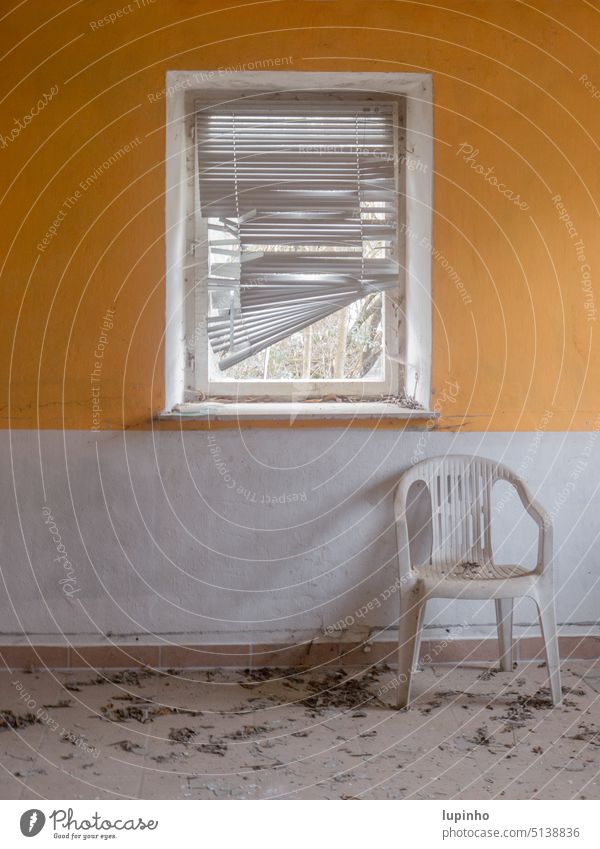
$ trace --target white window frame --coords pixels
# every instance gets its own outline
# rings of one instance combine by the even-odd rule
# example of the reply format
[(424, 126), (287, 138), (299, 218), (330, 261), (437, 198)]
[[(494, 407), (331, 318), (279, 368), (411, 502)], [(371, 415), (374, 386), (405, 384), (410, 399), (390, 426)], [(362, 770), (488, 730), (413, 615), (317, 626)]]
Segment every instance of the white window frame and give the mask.
[[(432, 102), (431, 76), (427, 74), (267, 72), (172, 71), (166, 75), (166, 245), (165, 414), (173, 410), (203, 413), (192, 399), (197, 392), (232, 396), (267, 395), (275, 401), (294, 400), (332, 392), (349, 395), (392, 394), (403, 392), (416, 399), (426, 411), (430, 406), (431, 378), (431, 286)], [(399, 210), (398, 260), (405, 270), (404, 279), (399, 281), (399, 295), (385, 294), (386, 382), (363, 380), (274, 381), (211, 381), (208, 385), (208, 341), (201, 313), (208, 301), (190, 294), (194, 261), (207, 263), (202, 248), (191, 262), (190, 246), (194, 239), (192, 141), (188, 128), (194, 100), (221, 100), (238, 92), (286, 92), (297, 91), (340, 92), (340, 96), (402, 97), (406, 156), (399, 161), (398, 185), (406, 196), (405, 210)], [(194, 334), (196, 352), (190, 349), (190, 333)], [(419, 167), (406, 168), (407, 160)], [(406, 320), (399, 320), (402, 310)]]

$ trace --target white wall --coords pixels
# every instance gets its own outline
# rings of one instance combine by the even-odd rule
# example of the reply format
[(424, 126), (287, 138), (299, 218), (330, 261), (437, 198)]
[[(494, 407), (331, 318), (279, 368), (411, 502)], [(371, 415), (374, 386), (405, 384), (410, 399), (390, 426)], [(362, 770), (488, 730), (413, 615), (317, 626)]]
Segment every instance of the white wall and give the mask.
[[(0, 633), (5, 637), (25, 631), (34, 634), (190, 634), (199, 642), (307, 639), (379, 595), (396, 580), (395, 537), (392, 522), (392, 490), (399, 475), (415, 457), (420, 440), (426, 456), (453, 451), (493, 456), (522, 471), (555, 519), (558, 619), (587, 633), (599, 617), (600, 593), (597, 542), (600, 525), (597, 496), (600, 479), (600, 446), (595, 433), (457, 434), (356, 430), (324, 429), (193, 432), (65, 432), (3, 431), (0, 443), (2, 569)], [(506, 560), (524, 552), (531, 563), (536, 543), (536, 530), (514, 496), (497, 515), (497, 532)], [(429, 624), (456, 626), (455, 635), (481, 634), (493, 619), (492, 604), (440, 602), (429, 611)], [(43, 515), (44, 504), (51, 510), (72, 568), (74, 594), (68, 598), (59, 582), (66, 575)], [(396, 596), (363, 621), (372, 626), (392, 625), (397, 614)], [(517, 611), (517, 623), (535, 622), (532, 602), (522, 602)], [(462, 630), (464, 622), (472, 622), (479, 628)]]

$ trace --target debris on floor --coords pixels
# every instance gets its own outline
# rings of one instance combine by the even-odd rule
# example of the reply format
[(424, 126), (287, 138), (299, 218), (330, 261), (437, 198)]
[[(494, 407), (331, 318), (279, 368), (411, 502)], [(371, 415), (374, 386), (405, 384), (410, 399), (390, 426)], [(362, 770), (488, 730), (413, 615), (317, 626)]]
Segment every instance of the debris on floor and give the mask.
[(225, 735), (228, 739), (236, 740), (237, 739), (248, 739), (272, 730), (266, 725), (244, 725), (243, 728), (239, 729), (232, 733)]
[(596, 747), (600, 747), (600, 731), (584, 724), (577, 728), (577, 733), (572, 736), (571, 739), (584, 741)]
[(41, 723), (41, 719), (34, 713), (28, 712), (21, 714), (15, 714), (11, 709), (2, 709), (0, 712), (0, 729), (5, 729), (12, 728), (17, 729), (38, 723)]
[(197, 732), (191, 728), (186, 727), (182, 728), (171, 728), (167, 737), (173, 742), (180, 743), (187, 743), (195, 737)]
[(125, 739), (125, 740), (118, 741), (110, 745), (120, 747), (123, 751), (130, 752), (142, 749), (143, 747), (142, 745)]
[(221, 756), (225, 756), (228, 748), (227, 744), (221, 741), (214, 741), (211, 739), (208, 743), (204, 743), (197, 747), (197, 750), (202, 753), (209, 754), (213, 754)]
[(156, 716), (164, 716), (178, 714), (183, 714), (191, 716), (200, 716), (203, 712), (170, 707), (166, 705), (158, 705), (153, 702), (146, 699), (135, 699), (135, 703), (124, 707), (114, 707), (112, 701), (105, 705), (100, 706), (100, 711), (108, 721), (115, 722), (125, 722), (131, 719), (143, 724), (148, 722), (152, 722)]
[[(27, 682), (33, 703), (44, 708), (21, 712), (24, 706), (6, 673), (0, 673), (2, 759), (9, 766), (0, 777), (0, 792), (6, 798), (55, 797), (57, 781), (65, 798), (114, 798), (273, 799), (277, 798), (360, 799), (600, 798), (600, 708), (597, 697), (600, 679), (594, 661), (579, 661), (563, 665), (563, 705), (552, 707), (544, 664), (520, 664), (517, 670), (426, 667), (414, 676), (414, 705), (406, 712), (394, 707), (394, 671), (387, 666), (342, 668), (329, 665), (316, 669), (259, 667), (246, 670), (123, 670), (118, 672), (66, 673), (33, 671)], [(65, 689), (78, 694), (71, 699), (63, 698)]]
[(492, 742), (492, 738), (489, 733), (487, 726), (482, 726), (477, 728), (473, 737), (472, 741), (475, 745), (482, 746), (489, 746)]
[(322, 712), (324, 708), (345, 708), (350, 709), (368, 706), (385, 706), (379, 697), (371, 690), (370, 685), (379, 678), (380, 671), (374, 666), (366, 673), (355, 673), (351, 676), (343, 670), (337, 670), (333, 672), (326, 672), (317, 678), (309, 679), (305, 685), (311, 694), (301, 700), (302, 704), (316, 714)]

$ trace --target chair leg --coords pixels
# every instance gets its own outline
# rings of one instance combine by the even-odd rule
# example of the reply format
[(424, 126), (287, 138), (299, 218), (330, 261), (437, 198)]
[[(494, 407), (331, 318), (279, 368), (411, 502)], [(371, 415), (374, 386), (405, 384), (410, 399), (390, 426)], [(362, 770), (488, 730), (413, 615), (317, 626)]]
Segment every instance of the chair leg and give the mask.
[(554, 705), (559, 705), (562, 701), (562, 695), (560, 675), (560, 663), (554, 597), (552, 583), (539, 583), (538, 588), (538, 593), (536, 597), (545, 652), (552, 701)]
[(512, 671), (513, 659), (513, 598), (503, 598), (495, 600), (500, 661), (500, 668), (504, 671)]
[(426, 606), (426, 602), (424, 600), (419, 609), (419, 613), (418, 617), (413, 663), (413, 671), (418, 671), (420, 664), (420, 654), (422, 635), (423, 631), (422, 630)]
[(417, 588), (410, 591), (401, 593), (400, 604), (399, 638), (398, 655), (398, 669), (397, 678), (398, 682), (397, 697), (397, 704), (398, 708), (408, 707), (410, 698), (410, 688), (417, 647), (420, 643), (419, 630), (422, 619), (421, 615), (423, 600)]

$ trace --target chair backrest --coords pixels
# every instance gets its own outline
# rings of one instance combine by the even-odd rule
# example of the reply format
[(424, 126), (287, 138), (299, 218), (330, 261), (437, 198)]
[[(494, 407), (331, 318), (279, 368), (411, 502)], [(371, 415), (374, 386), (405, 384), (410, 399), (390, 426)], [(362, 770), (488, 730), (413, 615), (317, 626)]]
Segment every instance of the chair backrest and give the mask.
[(432, 458), (419, 462), (401, 476), (396, 499), (396, 519), (404, 521), (409, 488), (418, 481), (422, 481), (427, 487), (431, 504), (431, 525), (432, 539), (431, 564), (438, 565), (460, 562), (492, 563), (491, 524), (491, 496), (493, 483), (499, 479), (514, 480), (514, 475), (510, 470), (493, 460), (467, 455), (448, 455)]

